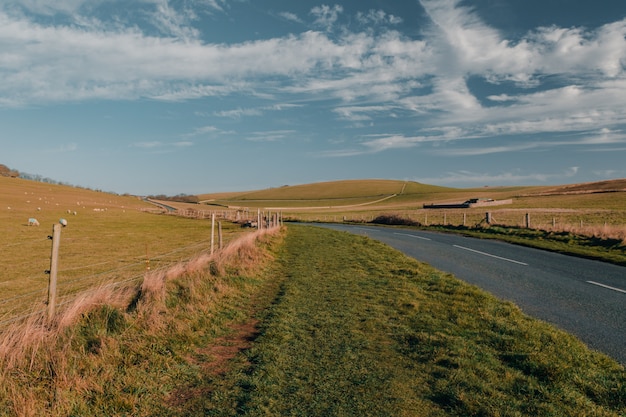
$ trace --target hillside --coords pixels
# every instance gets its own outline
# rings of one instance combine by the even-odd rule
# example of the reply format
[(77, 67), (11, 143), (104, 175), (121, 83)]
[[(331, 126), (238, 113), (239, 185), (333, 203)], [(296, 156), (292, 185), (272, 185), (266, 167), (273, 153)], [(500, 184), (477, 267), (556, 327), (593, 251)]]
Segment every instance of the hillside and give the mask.
[(204, 195), (198, 196), (206, 202), (208, 196), (214, 196), (210, 203), (232, 207), (321, 208), (369, 205), (380, 203), (391, 200), (396, 201), (414, 201), (422, 196), (454, 192), (455, 189), (422, 184), (413, 182), (393, 180), (368, 179), (364, 180), (346, 180), (281, 187), (228, 195)]
[(626, 191), (626, 179), (614, 179), (616, 180), (611, 180), (578, 184), (564, 185), (554, 188), (546, 188), (539, 193), (543, 194), (579, 194), (592, 193), (617, 192)]
[[(514, 205), (509, 208), (578, 208), (602, 207), (609, 209), (623, 209), (622, 201), (626, 199), (626, 179), (621, 179), (591, 183), (553, 186), (535, 186), (489, 187), (460, 189), (423, 184), (411, 181), (367, 179), (365, 180), (347, 180), (315, 183), (244, 192), (204, 194), (198, 196), (203, 204), (234, 208), (251, 208), (291, 210), (314, 210), (337, 211), (352, 210), (367, 211), (420, 209), (424, 204), (462, 202), (472, 198), (488, 198), (496, 200), (514, 199)], [(600, 193), (614, 193), (599, 196)]]
[[(47, 238), (53, 226), (64, 219), (67, 225), (62, 231), (59, 265), (59, 298), (70, 296), (80, 290), (110, 282), (117, 282), (139, 276), (148, 268), (158, 268), (179, 260), (181, 256), (191, 256), (210, 243), (211, 223), (174, 216), (154, 215), (159, 209), (137, 197), (117, 195), (73, 187), (0, 176), (0, 279), (2, 293), (0, 297), (0, 324), (33, 308), (43, 308), (46, 297), (47, 276), (43, 272), (50, 268), (51, 241)], [(242, 233), (237, 225), (223, 225), (223, 239), (228, 240), (232, 234)], [(41, 226), (29, 226), (31, 218)]]

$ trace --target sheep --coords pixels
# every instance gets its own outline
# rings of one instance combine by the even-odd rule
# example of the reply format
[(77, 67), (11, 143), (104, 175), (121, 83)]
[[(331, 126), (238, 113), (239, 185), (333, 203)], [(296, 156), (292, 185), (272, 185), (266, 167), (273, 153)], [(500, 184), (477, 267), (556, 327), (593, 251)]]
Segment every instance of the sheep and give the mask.
[(36, 218), (29, 218), (28, 221), (28, 225), (31, 226), (40, 226), (40, 224)]
[(63, 218), (62, 217), (59, 221), (60, 224), (64, 227), (68, 226), (67, 225), (67, 220)]

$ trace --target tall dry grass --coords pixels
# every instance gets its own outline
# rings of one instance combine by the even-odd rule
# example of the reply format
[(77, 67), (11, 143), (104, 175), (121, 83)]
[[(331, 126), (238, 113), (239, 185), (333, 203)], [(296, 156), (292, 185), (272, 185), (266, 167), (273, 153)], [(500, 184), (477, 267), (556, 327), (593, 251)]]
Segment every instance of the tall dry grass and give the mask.
[(555, 226), (549, 225), (542, 226), (544, 230), (556, 232), (564, 232), (582, 236), (588, 236), (600, 239), (608, 239), (621, 240), (623, 245), (626, 246), (626, 226), (608, 225), (559, 225)]
[[(194, 285), (193, 280), (214, 280), (213, 284), (217, 292), (223, 291), (228, 286), (215, 278), (228, 273), (249, 271), (258, 266), (262, 256), (258, 243), (265, 241), (278, 232), (280, 228), (260, 230), (246, 234), (211, 254), (201, 253), (189, 260), (167, 268), (148, 272), (140, 285), (129, 285), (122, 287), (106, 286), (79, 295), (70, 303), (64, 305), (53, 319), (49, 319), (42, 312), (31, 314), (25, 321), (13, 323), (0, 334), (0, 407), (5, 406), (7, 415), (24, 416), (42, 415), (41, 404), (47, 404), (53, 411), (63, 400), (65, 391), (98, 390), (96, 381), (83, 377), (76, 369), (77, 354), (74, 341), (78, 333), (75, 328), (81, 319), (97, 309), (106, 309), (114, 319), (121, 311), (132, 319), (135, 326), (157, 330), (164, 327), (163, 315), (167, 310), (168, 282), (182, 278), (192, 281), (187, 286), (193, 291)], [(97, 343), (117, 343), (111, 339), (101, 338)], [(98, 345), (94, 349), (99, 350), (105, 347)], [(58, 415), (52, 412), (44, 414)]]

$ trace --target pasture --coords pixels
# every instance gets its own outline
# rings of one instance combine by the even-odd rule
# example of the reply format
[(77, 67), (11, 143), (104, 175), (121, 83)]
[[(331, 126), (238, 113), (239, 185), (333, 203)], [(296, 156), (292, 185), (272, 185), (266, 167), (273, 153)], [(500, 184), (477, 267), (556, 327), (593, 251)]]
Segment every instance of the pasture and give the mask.
[[(142, 278), (148, 269), (154, 270), (181, 261), (210, 248), (211, 222), (154, 214), (156, 208), (136, 197), (121, 196), (64, 186), (47, 184), (13, 178), (0, 177), (0, 266), (0, 322), (5, 322), (34, 310), (44, 309), (47, 296), (48, 275), (44, 272), (50, 267), (52, 225), (65, 218), (68, 225), (61, 230), (59, 266), (59, 302), (63, 303), (68, 296), (86, 288)], [(242, 231), (235, 225), (224, 222), (223, 233), (225, 242)], [(41, 226), (28, 226), (28, 218), (36, 218)]]

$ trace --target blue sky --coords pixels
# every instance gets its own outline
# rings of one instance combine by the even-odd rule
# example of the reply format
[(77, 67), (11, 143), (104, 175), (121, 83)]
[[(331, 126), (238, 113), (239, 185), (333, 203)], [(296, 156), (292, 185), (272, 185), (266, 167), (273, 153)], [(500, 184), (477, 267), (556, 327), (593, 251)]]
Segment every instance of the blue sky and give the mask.
[(335, 2), (263, 0), (4, 0), (0, 6), (0, 162), (14, 169), (82, 186), (120, 193), (168, 194), (250, 190), (343, 179), (375, 178), (408, 180), (453, 187), (561, 184), (626, 177), (626, 3), (622, 0), (360, 0)]

